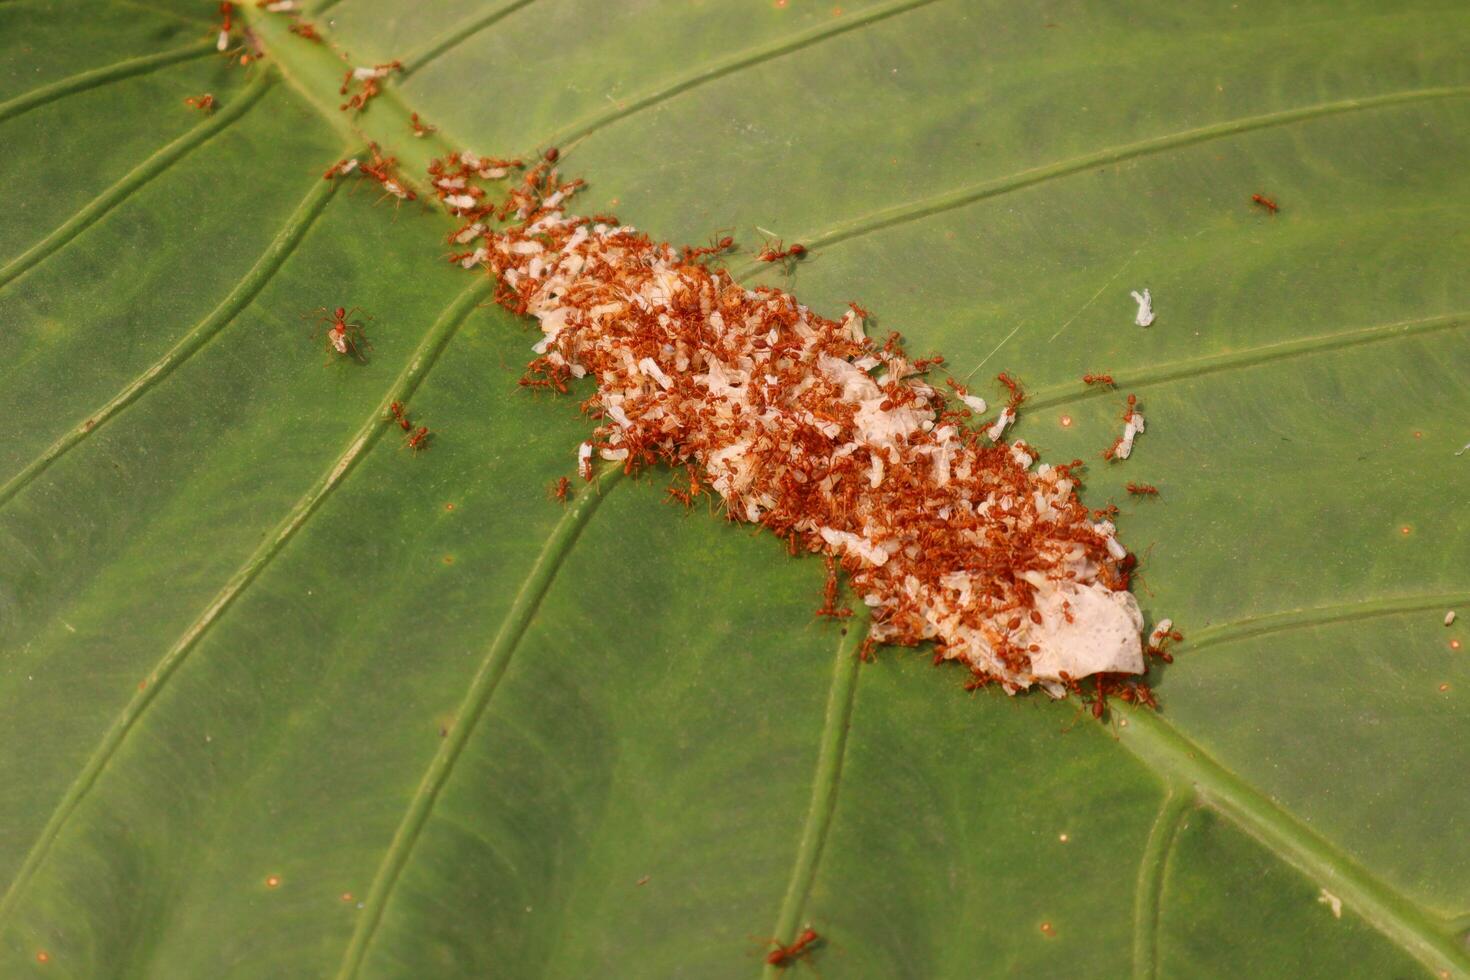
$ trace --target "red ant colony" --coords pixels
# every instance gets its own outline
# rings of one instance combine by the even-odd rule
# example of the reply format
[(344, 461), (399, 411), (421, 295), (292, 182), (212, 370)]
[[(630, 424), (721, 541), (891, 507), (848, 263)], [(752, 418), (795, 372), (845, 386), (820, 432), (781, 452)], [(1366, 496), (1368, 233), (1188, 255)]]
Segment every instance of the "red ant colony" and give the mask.
[[(542, 334), (520, 385), (562, 394), (590, 374), (598, 386), (581, 407), (600, 424), (576, 452), (579, 477), (590, 481), (598, 458), (635, 472), (660, 464), (688, 474), (666, 496), (688, 507), (705, 494), (728, 520), (760, 524), (783, 539), (791, 553), (818, 553), (829, 563), (820, 616), (841, 619), (852, 612), (837, 605), (839, 570), (872, 615), (872, 642), (933, 645), (936, 661), (957, 660), (970, 670), (973, 686), (996, 684), (1011, 694), (1036, 686), (1060, 698), (1091, 677), (1096, 697), (1150, 704), (1153, 695), (1137, 681), (1148, 661), (1142, 613), (1128, 588), (1137, 561), (1116, 538), (1115, 507), (1091, 516), (1075, 495), (1081, 461), (1049, 466), (1024, 440), (1002, 441), (1027, 397), (1019, 381), (1004, 372), (996, 378), (1008, 396), (998, 417), (982, 422), (988, 403), (950, 378), (957, 404), (927, 380), (944, 359), (908, 357), (896, 333), (879, 342), (866, 336), (867, 312), (855, 304), (837, 320), (822, 317), (779, 288), (742, 285), (710, 259), (735, 247), (733, 236), (715, 237), (708, 246), (679, 248), (655, 241), (611, 215), (576, 216), (566, 206), (584, 182), (560, 177), (554, 147), (528, 168), (522, 162), (455, 153), (430, 163), (427, 186), (462, 224), (448, 236), (451, 262), (495, 277), (497, 303), (538, 323)], [(1126, 459), (1145, 422), (1131, 396), (1123, 431), (1107, 458)], [(810, 250), (776, 241), (755, 256), (766, 263), (800, 261)], [(374, 148), (367, 174), (383, 183), (393, 163)], [(483, 184), (518, 172), (520, 180), (494, 194)], [(1085, 375), (1084, 383), (1113, 386), (1111, 375)], [(570, 481), (554, 483), (551, 497), (564, 501)], [(346, 161), (327, 176), (351, 172)]]
[[(829, 566), (819, 616), (842, 620), (852, 613), (837, 603), (839, 570), (872, 617), (868, 644), (932, 645), (936, 663), (954, 659), (969, 669), (972, 688), (994, 684), (1013, 694), (1035, 686), (1062, 698), (1092, 678), (1094, 712), (1101, 716), (1106, 697), (1152, 705), (1153, 695), (1140, 680), (1150, 657), (1165, 659), (1170, 630), (1144, 643), (1144, 618), (1128, 586), (1138, 561), (1117, 538), (1114, 505), (1092, 513), (1076, 497), (1082, 460), (1048, 465), (1025, 440), (1004, 441), (1027, 396), (1019, 381), (1003, 372), (995, 379), (1008, 395), (998, 415), (986, 421), (987, 401), (948, 377), (955, 401), (928, 380), (944, 358), (910, 358), (896, 332), (879, 342), (866, 335), (869, 313), (854, 303), (839, 319), (824, 318), (778, 287), (743, 285), (710, 259), (734, 248), (734, 236), (715, 237), (708, 246), (675, 248), (605, 215), (577, 216), (566, 208), (584, 182), (560, 177), (560, 150), (551, 146), (532, 165), (460, 151), (430, 162), (427, 186), (461, 225), (448, 236), (451, 262), (495, 278), (495, 302), (538, 323), (541, 335), (520, 385), (562, 394), (590, 374), (597, 389), (581, 406), (599, 425), (576, 450), (578, 476), (590, 481), (597, 458), (634, 472), (658, 465), (687, 472), (687, 483), (669, 487), (667, 497), (688, 507), (705, 494), (728, 520), (761, 525), (783, 539), (791, 553), (820, 553)], [(343, 159), (323, 173), (327, 180), (361, 172), (399, 201), (417, 196), (391, 156), (370, 143), (368, 158)], [(342, 83), (343, 110), (363, 110), (401, 61), (349, 69)], [(367, 342), (340, 307), (323, 319), (330, 352), (360, 361)], [(1121, 435), (1103, 455), (1112, 462), (1128, 459), (1145, 424), (1135, 395), (1128, 396)], [(394, 402), (387, 417), (415, 453), (429, 446), (432, 434)], [(791, 265), (810, 256), (807, 246), (768, 240), (755, 257), (762, 263)], [(551, 497), (564, 504), (572, 489), (565, 476), (552, 485)], [(1147, 290), (1138, 295), (1140, 325), (1153, 319)], [(1085, 374), (1083, 384), (1113, 388), (1110, 374)], [(1156, 496), (1152, 485), (1129, 483), (1132, 496)], [(415, 115), (409, 120), (416, 137), (434, 130)], [(508, 188), (484, 186), (521, 172)]]

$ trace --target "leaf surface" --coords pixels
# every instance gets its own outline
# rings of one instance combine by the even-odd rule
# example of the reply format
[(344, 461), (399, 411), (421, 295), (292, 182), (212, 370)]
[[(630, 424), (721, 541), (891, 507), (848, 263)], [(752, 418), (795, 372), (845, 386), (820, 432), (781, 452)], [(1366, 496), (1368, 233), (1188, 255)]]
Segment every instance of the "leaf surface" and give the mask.
[[(269, 56), (248, 71), (215, 55), (210, 3), (0, 2), (0, 196), (0, 388), (11, 427), (0, 454), (0, 968), (4, 976), (743, 976), (760, 972), (764, 940), (812, 923), (825, 938), (812, 960), (828, 976), (1470, 974), (1470, 838), (1460, 831), (1470, 753), (1463, 623), (1470, 614), (1468, 415), (1470, 75), (1463, 4), (1369, 3), (1091, 5), (902, 0), (839, 4), (340, 0), (307, 13), (331, 47), (287, 35), (282, 17), (241, 9)], [(1019, 374), (1032, 396), (1016, 432), (1053, 460), (1089, 459), (1085, 501), (1123, 504), (1122, 538), (1145, 557), (1139, 601), (1187, 632), (1153, 716), (1119, 708), (1100, 726), (1070, 703), (961, 693), (957, 674), (907, 650), (856, 663), (862, 628), (815, 621), (823, 571), (763, 534), (661, 503), (662, 477), (602, 478), (561, 507), (546, 496), (588, 428), (573, 399), (544, 399), (516, 386), (532, 338), (477, 279), (443, 263), (444, 216), (320, 174), (371, 138), (415, 171), (450, 147), (526, 157), (553, 143), (591, 184), (582, 203), (677, 242), (733, 231), (739, 275), (785, 287), (829, 315), (855, 299), (991, 398), (995, 372)], [(304, 313), (341, 304), (370, 312), (368, 364), (330, 364)], [(399, 58), (408, 70), (360, 117), (337, 111), (344, 67)], [(1138, 392), (1150, 425), (1126, 465), (1102, 465), (1125, 391)], [(380, 420), (397, 399), (438, 433), (432, 451), (410, 455)], [(753, 267), (764, 230), (813, 250), (790, 274)], [(1129, 290), (1151, 288), (1159, 320), (1138, 329)], [(1159, 500), (1125, 500), (1127, 480), (1158, 484)], [(181, 102), (208, 90), (221, 109), (203, 118)], [(1119, 393), (1085, 389), (1084, 372), (1113, 373)], [(1253, 192), (1281, 202), (1275, 217), (1250, 205)], [(410, 112), (441, 128), (416, 141)]]

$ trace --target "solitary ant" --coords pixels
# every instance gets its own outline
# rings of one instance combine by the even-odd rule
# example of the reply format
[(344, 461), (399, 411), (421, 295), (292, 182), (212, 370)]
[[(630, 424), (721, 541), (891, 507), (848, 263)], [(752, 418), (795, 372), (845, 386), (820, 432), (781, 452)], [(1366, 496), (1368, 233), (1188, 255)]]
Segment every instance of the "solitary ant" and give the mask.
[(366, 363), (365, 351), (371, 348), (364, 335), (361, 324), (352, 321), (348, 318), (361, 314), (360, 308), (354, 307), (350, 311), (342, 307), (338, 307), (331, 311), (321, 307), (314, 312), (318, 321), (329, 324), (325, 337), (328, 350), (342, 357), (349, 357), (361, 363)]

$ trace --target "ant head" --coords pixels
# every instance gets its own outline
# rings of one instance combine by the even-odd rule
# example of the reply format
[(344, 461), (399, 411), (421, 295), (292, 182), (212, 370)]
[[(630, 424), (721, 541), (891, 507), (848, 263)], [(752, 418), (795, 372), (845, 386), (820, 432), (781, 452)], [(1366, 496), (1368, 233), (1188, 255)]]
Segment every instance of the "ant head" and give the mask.
[(334, 314), (337, 319), (341, 319), (345, 317), (346, 313), (345, 308), (339, 306), (335, 311)]

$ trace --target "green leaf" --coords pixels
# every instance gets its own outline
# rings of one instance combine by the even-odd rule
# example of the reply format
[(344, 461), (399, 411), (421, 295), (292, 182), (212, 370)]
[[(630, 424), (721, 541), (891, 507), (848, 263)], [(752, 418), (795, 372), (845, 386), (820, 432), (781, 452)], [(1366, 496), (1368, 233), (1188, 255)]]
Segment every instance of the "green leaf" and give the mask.
[[(0, 388), (8, 424), (0, 476), (0, 976), (750, 976), (808, 921), (825, 937), (809, 958), (825, 976), (1470, 976), (1470, 839), (1461, 830), (1470, 757), (1470, 652), (1458, 649), (1470, 611), (1468, 414), (1470, 11), (1453, 3), (1131, 6), (914, 1), (606, 4), (582, 0), (342, 0), (308, 15), (331, 45), (315, 46), (254, 5), (236, 10), (268, 54), (247, 70), (215, 53), (213, 3), (0, 2)], [(1086, 501), (1123, 503), (1122, 538), (1145, 557), (1135, 589), (1150, 617), (1172, 616), (1188, 638), (1158, 684), (1162, 714), (1115, 708), (1101, 725), (1071, 702), (962, 693), (959, 672), (902, 649), (857, 662), (863, 625), (816, 622), (823, 570), (748, 528), (663, 504), (661, 475), (601, 479), (562, 507), (546, 495), (588, 429), (575, 404), (517, 387), (532, 336), (489, 300), (489, 284), (443, 262), (445, 217), (320, 173), (371, 139), (415, 173), (450, 147), (522, 157), (561, 143), (568, 170), (591, 181), (582, 203), (679, 242), (731, 228), (744, 250), (731, 266), (831, 314), (853, 299), (991, 396), (997, 370), (1019, 374), (1033, 395), (1017, 431), (1050, 459), (1088, 458)], [(304, 313), (341, 304), (370, 312), (368, 364), (329, 364)], [(399, 57), (407, 68), (360, 117), (337, 110), (344, 68)], [(1102, 465), (1125, 391), (1141, 396), (1150, 426), (1127, 464)], [(437, 432), (430, 452), (407, 453), (380, 420), (395, 399)], [(751, 263), (761, 227), (812, 250), (789, 276)], [(1151, 288), (1159, 320), (1138, 329), (1129, 290)], [(1158, 500), (1125, 500), (1127, 480), (1157, 483)], [(203, 118), (181, 100), (210, 91), (221, 108)], [(1111, 372), (1120, 392), (1085, 388), (1083, 372)], [(410, 112), (441, 128), (415, 140)]]

